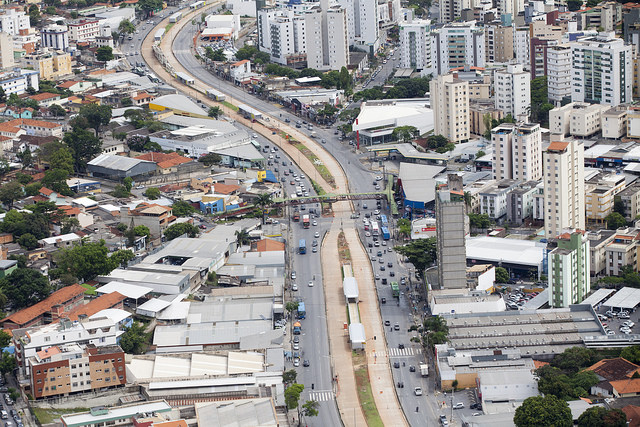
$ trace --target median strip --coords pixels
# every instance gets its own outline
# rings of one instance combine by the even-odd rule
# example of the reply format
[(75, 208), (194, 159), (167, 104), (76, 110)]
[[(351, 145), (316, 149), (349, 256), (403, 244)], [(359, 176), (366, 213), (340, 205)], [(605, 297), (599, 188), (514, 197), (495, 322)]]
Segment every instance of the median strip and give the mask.
[(372, 390), (366, 358), (364, 353), (360, 353), (353, 351), (352, 354), (352, 359), (356, 381), (358, 396), (368, 427), (383, 427), (384, 425), (377, 409)]
[(311, 150), (303, 144), (299, 142), (295, 142), (294, 146), (306, 156), (312, 163), (315, 168), (325, 180), (332, 188), (336, 188), (335, 179), (331, 173), (328, 169)]

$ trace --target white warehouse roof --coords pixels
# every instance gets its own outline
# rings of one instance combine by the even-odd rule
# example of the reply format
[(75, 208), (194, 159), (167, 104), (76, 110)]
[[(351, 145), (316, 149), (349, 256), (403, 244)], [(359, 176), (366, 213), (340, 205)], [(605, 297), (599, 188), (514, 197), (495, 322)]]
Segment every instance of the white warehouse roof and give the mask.
[(534, 241), (510, 239), (484, 236), (479, 237), (471, 237), (466, 239), (466, 255), (467, 259), (471, 259), (499, 263), (506, 263), (518, 265), (541, 267), (545, 254), (546, 244), (539, 243)]
[(640, 304), (640, 289), (633, 288), (629, 287), (623, 287), (604, 303), (603, 302), (603, 306), (607, 307), (623, 309), (632, 309)]

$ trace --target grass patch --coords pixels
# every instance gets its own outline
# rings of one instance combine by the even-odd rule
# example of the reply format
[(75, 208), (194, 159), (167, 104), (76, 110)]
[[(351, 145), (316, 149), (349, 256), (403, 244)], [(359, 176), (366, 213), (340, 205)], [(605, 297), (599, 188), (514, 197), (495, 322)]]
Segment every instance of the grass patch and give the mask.
[(174, 23), (169, 23), (165, 28), (165, 33), (168, 33), (171, 28), (176, 24)]
[(326, 193), (322, 187), (317, 183), (314, 180), (310, 179), (311, 184), (314, 190), (317, 194), (319, 196), (326, 194)]
[(48, 409), (36, 407), (29, 408), (41, 424), (49, 424), (54, 422), (62, 416), (62, 415), (89, 411), (89, 408), (67, 408), (69, 409), (61, 408), (55, 408)]
[(363, 353), (352, 352), (352, 360), (355, 372), (356, 384), (360, 405), (363, 411), (368, 427), (382, 427), (384, 426), (377, 409), (373, 395), (365, 357)]
[(317, 162), (319, 161), (318, 157), (314, 154), (303, 144), (299, 142), (294, 142), (294, 146), (306, 156), (311, 162), (315, 168), (325, 180), (332, 188), (336, 188), (335, 179), (333, 176), (324, 164), (318, 164)]
[(93, 296), (97, 295), (96, 288), (90, 285), (85, 283), (86, 284), (81, 284), (82, 287), (86, 289), (85, 290), (84, 294), (87, 295)]
[(349, 311), (349, 307), (347, 303), (346, 310), (348, 322), (348, 324), (351, 324), (350, 314)]
[[(350, 264), (351, 260), (350, 252), (348, 244), (344, 234), (341, 230), (338, 237), (338, 248), (341, 265)], [(342, 270), (343, 280), (344, 278), (344, 270)]]
[(222, 104), (228, 108), (229, 108), (237, 112), (238, 110), (239, 112), (239, 108), (233, 104), (227, 101), (221, 101), (221, 105)]

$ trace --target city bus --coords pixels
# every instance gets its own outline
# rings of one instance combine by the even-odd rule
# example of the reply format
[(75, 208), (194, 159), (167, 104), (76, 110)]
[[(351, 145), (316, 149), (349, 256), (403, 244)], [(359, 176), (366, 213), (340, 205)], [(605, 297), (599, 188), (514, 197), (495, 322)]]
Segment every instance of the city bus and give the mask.
[(299, 254), (306, 254), (306, 243), (305, 239), (300, 239), (299, 244)]
[(381, 215), (380, 216), (380, 223), (381, 227), (388, 227), (389, 224), (388, 223), (387, 216), (383, 214)]
[(371, 224), (371, 232), (372, 236), (379, 236), (380, 232), (380, 229), (378, 224), (377, 221), (372, 221)]
[(305, 304), (304, 302), (300, 302), (298, 303), (297, 314), (297, 318), (300, 319), (305, 319), (306, 317), (306, 313)]
[(390, 238), (390, 233), (388, 227), (384, 226), (382, 226), (381, 229), (382, 236), (384, 240), (389, 240)]
[(391, 285), (392, 293), (393, 297), (398, 298), (399, 298), (400, 294), (400, 292), (398, 282), (392, 282)]

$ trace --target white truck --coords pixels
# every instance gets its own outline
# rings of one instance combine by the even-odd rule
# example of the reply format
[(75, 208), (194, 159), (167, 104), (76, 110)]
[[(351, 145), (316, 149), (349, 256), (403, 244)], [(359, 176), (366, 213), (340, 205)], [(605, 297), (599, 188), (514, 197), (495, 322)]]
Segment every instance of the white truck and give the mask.
[(426, 377), (424, 376), (428, 376), (428, 374), (429, 368), (427, 364), (420, 364), (420, 368), (421, 376)]
[(299, 197), (301, 197), (303, 193), (301, 188), (300, 186), (296, 186), (296, 195)]

